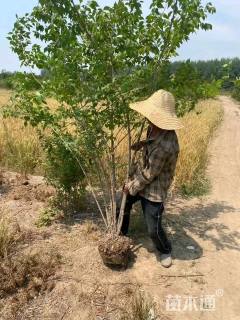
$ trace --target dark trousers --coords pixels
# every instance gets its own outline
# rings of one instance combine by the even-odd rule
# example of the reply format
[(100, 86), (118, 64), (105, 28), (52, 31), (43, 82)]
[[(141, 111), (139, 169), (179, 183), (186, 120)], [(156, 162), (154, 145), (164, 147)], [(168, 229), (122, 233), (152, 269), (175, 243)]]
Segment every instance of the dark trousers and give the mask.
[(164, 211), (164, 204), (161, 202), (153, 202), (139, 195), (133, 196), (128, 194), (126, 203), (125, 212), (123, 220), (122, 228), (121, 230), (123, 235), (126, 235), (128, 232), (131, 211), (133, 204), (137, 202), (137, 201), (141, 201), (141, 204), (144, 216), (146, 222), (149, 235), (156, 247), (161, 253), (171, 253), (172, 248), (170, 242), (167, 238), (166, 234), (162, 226), (162, 215)]

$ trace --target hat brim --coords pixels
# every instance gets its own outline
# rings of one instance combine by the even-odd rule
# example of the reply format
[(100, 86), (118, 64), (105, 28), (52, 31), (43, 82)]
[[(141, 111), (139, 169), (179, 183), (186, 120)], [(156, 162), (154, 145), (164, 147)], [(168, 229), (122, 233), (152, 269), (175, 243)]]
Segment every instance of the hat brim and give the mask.
[(155, 107), (153, 102), (152, 101), (146, 100), (144, 101), (138, 102), (130, 104), (130, 109), (134, 110), (142, 115), (146, 118), (152, 123), (159, 128), (167, 130), (176, 130), (180, 129), (184, 127), (181, 120), (174, 114), (170, 114), (165, 112), (165, 111)]

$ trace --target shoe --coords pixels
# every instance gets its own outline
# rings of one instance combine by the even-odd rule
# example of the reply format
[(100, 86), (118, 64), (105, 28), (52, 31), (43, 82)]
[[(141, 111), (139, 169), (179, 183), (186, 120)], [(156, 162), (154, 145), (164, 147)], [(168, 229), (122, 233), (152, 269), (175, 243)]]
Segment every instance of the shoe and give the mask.
[(170, 253), (168, 254), (161, 254), (160, 257), (160, 262), (163, 267), (168, 268), (172, 265), (172, 258)]

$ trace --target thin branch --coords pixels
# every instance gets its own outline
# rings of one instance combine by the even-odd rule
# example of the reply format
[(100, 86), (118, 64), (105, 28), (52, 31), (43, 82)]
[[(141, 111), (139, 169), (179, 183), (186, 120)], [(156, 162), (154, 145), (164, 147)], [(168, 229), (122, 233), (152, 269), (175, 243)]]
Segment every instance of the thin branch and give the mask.
[[(114, 150), (116, 150), (123, 141), (128, 137), (129, 133), (128, 132), (117, 142), (119, 143), (115, 144)], [(135, 129), (133, 127), (130, 132), (131, 132)]]
[(112, 204), (112, 231), (115, 232), (116, 224), (116, 166), (115, 153), (114, 140), (113, 131), (111, 134), (111, 186)]
[[(131, 134), (130, 123), (129, 114), (127, 118), (128, 132), (128, 136), (129, 134), (128, 141), (128, 148), (129, 156), (127, 177), (127, 181), (129, 179), (131, 167), (135, 160), (135, 156), (136, 158), (137, 151), (135, 151), (133, 157), (131, 157)], [(125, 209), (127, 197), (127, 193), (123, 193), (123, 195), (120, 209), (120, 213), (118, 218), (117, 229), (117, 234), (119, 235), (121, 231)], [(145, 121), (146, 121), (145, 119), (141, 127), (138, 138), (138, 143), (140, 140), (142, 135), (143, 129), (144, 131)]]
[[(130, 125), (129, 112), (127, 115), (127, 125), (128, 133), (127, 131), (128, 137), (128, 164), (127, 175), (127, 179), (125, 180), (128, 180), (130, 172), (131, 164), (131, 130)], [(121, 203), (120, 212), (120, 214), (118, 218), (117, 228), (117, 232), (118, 234), (120, 233), (123, 220), (125, 208), (126, 207), (127, 195), (124, 191)]]
[(102, 190), (102, 194), (105, 210), (106, 215), (108, 224), (109, 224), (110, 220), (109, 219), (108, 208), (107, 201), (105, 195), (105, 191), (104, 191), (107, 185), (105, 178), (106, 179), (107, 179), (105, 174), (102, 175), (102, 169), (101, 164), (98, 163), (98, 159), (94, 159), (94, 161), (98, 178), (100, 185), (100, 186)]
[(127, 177), (129, 177), (130, 170), (131, 164), (132, 160), (131, 162), (131, 147), (132, 143), (131, 138), (131, 130), (130, 123), (129, 112), (127, 115), (127, 123), (128, 139), (128, 164)]
[[(111, 190), (109, 190), (109, 185), (110, 187), (111, 183), (109, 176), (109, 172), (106, 171), (106, 167), (103, 163), (102, 159), (100, 158), (98, 159), (99, 163), (99, 169), (101, 169), (97, 171), (99, 171), (100, 180), (102, 176), (102, 182), (103, 186), (104, 184), (103, 193), (105, 192), (104, 190), (108, 191), (108, 198), (106, 202), (106, 200), (105, 193), (103, 197), (105, 200), (105, 207), (108, 224), (109, 227), (111, 224), (111, 215), (109, 211), (109, 207), (111, 196)], [(101, 175), (100, 171), (101, 172), (104, 173)], [(110, 196), (110, 200), (109, 198)], [(109, 168), (108, 169), (109, 171)]]
[(172, 278), (182, 278), (197, 277), (202, 277), (206, 275), (202, 274), (188, 274), (186, 275), (161, 275), (161, 277)]
[[(155, 88), (156, 90), (157, 80), (157, 76), (161, 65), (161, 61), (163, 58), (166, 51), (169, 46), (170, 42), (170, 37), (172, 33), (172, 29), (176, 13), (176, 10), (174, 10), (173, 13), (170, 23), (169, 29), (167, 34), (164, 38), (164, 45), (160, 54), (157, 60), (156, 64), (156, 68), (153, 76), (153, 80), (155, 84)], [(179, 0), (176, 0), (174, 6), (172, 6), (176, 8)]]
[[(170, 23), (170, 26), (167, 34), (165, 38), (165, 46), (162, 51), (158, 60), (159, 63), (161, 59), (162, 59), (165, 52), (169, 45), (170, 41), (170, 37), (172, 33), (172, 29), (176, 13), (176, 10), (174, 10), (173, 13)], [(179, 0), (176, 0), (174, 4), (173, 8), (177, 8), (177, 5)]]
[(125, 128), (123, 127), (124, 126), (120, 127), (115, 135), (115, 138), (116, 140), (119, 135)]
[[(143, 131), (146, 123), (146, 118), (143, 122), (141, 127), (140, 130), (137, 140), (137, 142), (140, 142)], [(132, 157), (132, 165), (135, 161), (136, 157), (138, 151), (136, 150), (135, 150)]]
[(82, 24), (80, 25), (82, 29), (82, 31), (86, 34), (87, 34), (89, 40), (91, 40), (92, 37), (90, 32), (87, 30), (86, 25), (82, 23), (82, 18), (78, 11), (79, 10), (75, 10), (76, 8), (76, 6), (73, 0), (70, 0), (71, 5), (72, 3), (72, 8), (73, 8), (75, 13), (77, 13), (79, 20), (78, 22)]

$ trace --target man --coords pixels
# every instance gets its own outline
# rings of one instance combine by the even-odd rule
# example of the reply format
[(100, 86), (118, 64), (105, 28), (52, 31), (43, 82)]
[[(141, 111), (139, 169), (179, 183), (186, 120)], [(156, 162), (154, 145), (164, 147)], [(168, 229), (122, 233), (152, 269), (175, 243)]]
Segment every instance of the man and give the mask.
[(122, 228), (122, 233), (127, 234), (128, 230), (131, 210), (134, 203), (140, 201), (150, 237), (160, 253), (160, 260), (163, 267), (170, 267), (172, 263), (171, 255), (172, 247), (162, 226), (162, 215), (164, 211), (164, 203), (167, 197), (167, 193), (173, 179), (179, 151), (179, 146), (177, 136), (175, 130), (183, 127), (176, 115), (175, 108), (175, 100), (172, 94), (163, 90), (159, 90), (148, 99), (144, 101), (131, 104), (130, 108), (145, 116), (149, 122), (149, 126), (146, 140), (132, 146), (132, 149), (137, 150), (143, 149), (143, 167), (138, 162), (138, 168), (131, 179), (124, 185), (124, 192), (128, 194)]

